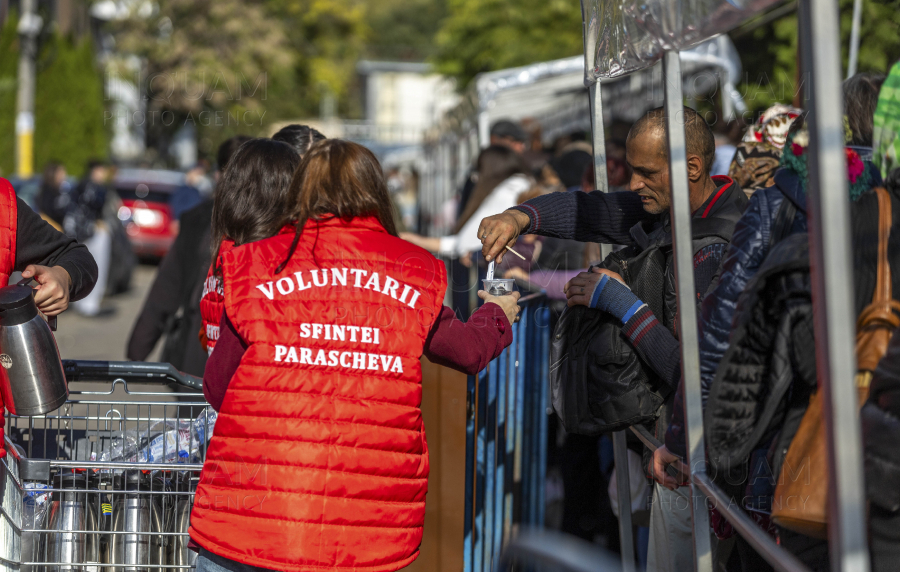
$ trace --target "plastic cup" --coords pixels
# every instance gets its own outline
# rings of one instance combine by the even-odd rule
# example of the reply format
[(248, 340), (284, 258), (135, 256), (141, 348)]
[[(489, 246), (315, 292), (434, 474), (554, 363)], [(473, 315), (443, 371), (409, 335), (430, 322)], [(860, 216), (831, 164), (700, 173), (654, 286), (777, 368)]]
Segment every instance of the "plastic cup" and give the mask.
[(483, 289), (491, 295), (496, 296), (509, 295), (513, 293), (515, 289), (515, 279), (493, 279), (491, 280), (483, 280)]

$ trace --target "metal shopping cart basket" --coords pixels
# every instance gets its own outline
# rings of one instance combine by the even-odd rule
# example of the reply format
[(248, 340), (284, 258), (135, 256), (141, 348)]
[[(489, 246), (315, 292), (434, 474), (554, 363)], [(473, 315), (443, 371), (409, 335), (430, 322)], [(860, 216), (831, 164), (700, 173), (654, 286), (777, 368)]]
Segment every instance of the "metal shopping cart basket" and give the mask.
[(197, 555), (188, 548), (188, 521), (199, 476), (216, 415), (204, 399), (200, 379), (180, 373), (167, 363), (72, 361), (63, 361), (70, 391), (69, 400), (56, 411), (34, 417), (7, 415), (4, 468), (0, 528), (0, 569), (33, 572), (151, 572), (159, 569), (192, 569)]

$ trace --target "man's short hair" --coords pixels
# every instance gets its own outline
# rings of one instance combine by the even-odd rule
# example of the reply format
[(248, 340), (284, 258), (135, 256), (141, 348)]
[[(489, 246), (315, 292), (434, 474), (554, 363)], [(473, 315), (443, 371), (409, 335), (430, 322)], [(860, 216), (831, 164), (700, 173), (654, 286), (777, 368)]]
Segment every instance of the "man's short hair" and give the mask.
[[(689, 107), (683, 107), (683, 116), (675, 120), (684, 124), (686, 140), (686, 153), (700, 156), (704, 164), (704, 169), (707, 176), (711, 171), (715, 156), (715, 140), (711, 129), (701, 115)], [(660, 129), (664, 135), (666, 117), (664, 107), (659, 107), (649, 111), (634, 123), (627, 137), (630, 139), (652, 129)], [(661, 148), (665, 154), (668, 150), (668, 142)]]
[(493, 124), (490, 131), (490, 136), (502, 139), (510, 139), (522, 143), (526, 142), (527, 137), (526, 133), (519, 123), (508, 120), (500, 120)]

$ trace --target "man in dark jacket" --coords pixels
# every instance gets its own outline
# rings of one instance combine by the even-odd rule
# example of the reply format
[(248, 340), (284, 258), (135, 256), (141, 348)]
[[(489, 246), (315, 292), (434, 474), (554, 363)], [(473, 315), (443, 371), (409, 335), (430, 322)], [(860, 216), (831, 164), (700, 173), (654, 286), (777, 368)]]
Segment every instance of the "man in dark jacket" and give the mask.
[[(478, 231), (484, 246), (482, 251), (487, 260), (501, 260), (506, 246), (512, 246), (518, 236), (527, 233), (593, 242), (633, 245), (661, 239), (671, 234), (669, 218), (670, 186), (664, 109), (658, 108), (647, 113), (632, 126), (626, 144), (626, 159), (633, 172), (628, 192), (556, 193), (536, 198), (498, 215), (484, 219)], [(674, 324), (674, 307), (670, 316), (657, 316), (633, 294), (616, 273), (596, 268), (579, 275), (566, 285), (569, 306), (585, 305), (608, 312), (621, 320), (622, 329), (644, 362), (674, 390), (680, 377), (680, 345), (668, 325)], [(715, 149), (714, 138), (706, 122), (693, 110), (684, 108), (690, 200), (695, 219), (714, 217), (736, 223), (748, 202), (743, 192), (729, 177), (710, 177)], [(657, 487), (651, 518), (651, 533), (648, 569), (674, 572), (692, 568), (689, 494)], [(703, 247), (694, 254), (696, 296), (698, 301), (711, 285), (726, 245), (719, 243)], [(675, 286), (671, 252), (667, 257), (666, 298), (674, 304)]]

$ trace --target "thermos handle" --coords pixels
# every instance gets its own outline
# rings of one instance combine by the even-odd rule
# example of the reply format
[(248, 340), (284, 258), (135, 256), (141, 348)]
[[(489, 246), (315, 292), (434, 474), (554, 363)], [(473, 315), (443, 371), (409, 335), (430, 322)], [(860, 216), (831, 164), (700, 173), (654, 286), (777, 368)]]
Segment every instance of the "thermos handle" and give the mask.
[[(57, 316), (50, 316), (45, 318), (47, 318), (47, 322), (50, 330), (54, 332), (57, 331)], [(16, 284), (19, 286), (29, 286), (33, 278), (23, 278)]]

